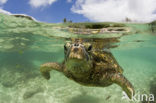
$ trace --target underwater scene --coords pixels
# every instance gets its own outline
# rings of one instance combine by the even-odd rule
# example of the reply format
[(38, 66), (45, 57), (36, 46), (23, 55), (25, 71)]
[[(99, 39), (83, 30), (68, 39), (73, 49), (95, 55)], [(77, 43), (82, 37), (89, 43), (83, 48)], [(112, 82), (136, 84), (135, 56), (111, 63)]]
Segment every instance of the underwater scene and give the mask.
[[(113, 23), (101, 24), (102, 25), (95, 24), (91, 28), (89, 24), (76, 24), (72, 23), (68, 24), (59, 23), (57, 24), (37, 22), (28, 17), (11, 16), (3, 14), (0, 14), (0, 103), (156, 103), (156, 33), (156, 24), (138, 23), (127, 23), (119, 24)], [(71, 52), (66, 54), (66, 43), (71, 43), (71, 45), (77, 46), (81, 44), (74, 44), (74, 41), (79, 41), (82, 43), (91, 44), (93, 49), (89, 52), (94, 52), (94, 54), (90, 54), (87, 50), (91, 49), (90, 47), (84, 52), (87, 52), (87, 56), (83, 57), (84, 58), (92, 61), (95, 65), (95, 70), (102, 68), (98, 66), (103, 61), (97, 58), (103, 58), (101, 52), (108, 56), (105, 60), (107, 62), (111, 64), (105, 66), (115, 66), (110, 68), (124, 75), (123, 81), (118, 82), (114, 81), (112, 85), (104, 86), (109, 84), (106, 79), (103, 86), (98, 86), (103, 84), (97, 83), (96, 82), (96, 86), (88, 85), (84, 85), (78, 81), (88, 80), (82, 76), (79, 80), (72, 80), (72, 77), (67, 77), (64, 73), (57, 70), (51, 70), (48, 79), (44, 78), (44, 74), (40, 69), (41, 65), (45, 63), (52, 62), (59, 63), (63, 65), (68, 65), (68, 67), (72, 67), (74, 60), (67, 64), (67, 59), (69, 59)], [(126, 85), (129, 90), (132, 84), (135, 91), (135, 96), (130, 99), (126, 98), (122, 88), (126, 82), (131, 83)], [(75, 68), (79, 70), (80, 67), (88, 68), (89, 62), (79, 62)], [(107, 75), (110, 76), (113, 71), (109, 70)], [(87, 28), (79, 28), (80, 25), (83, 25)], [(93, 60), (92, 56), (96, 59), (98, 60)], [(101, 80), (100, 77), (95, 79)], [(74, 69), (73, 73), (77, 73)], [(95, 30), (94, 26), (98, 27)], [(114, 63), (110, 63), (112, 60)]]

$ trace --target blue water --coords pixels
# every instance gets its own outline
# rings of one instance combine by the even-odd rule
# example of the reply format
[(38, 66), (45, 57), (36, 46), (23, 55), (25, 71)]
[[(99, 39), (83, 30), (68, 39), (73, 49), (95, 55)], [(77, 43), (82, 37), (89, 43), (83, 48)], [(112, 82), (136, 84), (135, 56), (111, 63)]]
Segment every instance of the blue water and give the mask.
[[(41, 75), (39, 71), (40, 65), (46, 62), (57, 62), (61, 63), (64, 59), (64, 52), (63, 47), (66, 42), (71, 41), (71, 34), (75, 38), (81, 37), (85, 40), (91, 40), (92, 43), (106, 44), (105, 46), (110, 49), (111, 52), (120, 65), (124, 70), (124, 74), (128, 80), (132, 83), (134, 87), (136, 92), (140, 94), (151, 94), (156, 95), (156, 34), (148, 32), (132, 33), (128, 35), (123, 36), (119, 34), (104, 34), (80, 36), (75, 34), (73, 34), (57, 29), (53, 29), (46, 33), (45, 32), (37, 31), (33, 32), (33, 30), (23, 32), (21, 29), (10, 29), (6, 28), (5, 30), (1, 28), (0, 37), (0, 103), (147, 103), (140, 101), (130, 101), (126, 99), (122, 99), (122, 90), (119, 86), (114, 84), (108, 87), (103, 88), (95, 87), (89, 87), (83, 86), (65, 77), (62, 73), (55, 71), (51, 71), (51, 79), (47, 81)], [(116, 39), (112, 41), (115, 37)]]

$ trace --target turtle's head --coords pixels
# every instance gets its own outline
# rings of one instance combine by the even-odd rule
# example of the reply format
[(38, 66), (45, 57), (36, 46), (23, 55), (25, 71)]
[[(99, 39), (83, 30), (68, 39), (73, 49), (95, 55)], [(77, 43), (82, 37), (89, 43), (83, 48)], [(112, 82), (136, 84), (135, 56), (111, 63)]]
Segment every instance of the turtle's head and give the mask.
[(92, 58), (90, 54), (91, 48), (92, 50), (92, 45), (88, 43), (84, 44), (80, 43), (75, 42), (77, 43), (67, 43), (64, 45), (65, 59), (66, 65), (68, 69), (72, 71), (77, 73), (80, 72), (87, 71), (91, 68), (92, 64)]
[(75, 59), (83, 61), (84, 60), (85, 61), (89, 61), (91, 59), (89, 51), (90, 52), (92, 48), (92, 45), (88, 43), (86, 44), (79, 43), (75, 43), (71, 44), (72, 43), (67, 43), (64, 45), (64, 49), (65, 55), (66, 60), (73, 59)]

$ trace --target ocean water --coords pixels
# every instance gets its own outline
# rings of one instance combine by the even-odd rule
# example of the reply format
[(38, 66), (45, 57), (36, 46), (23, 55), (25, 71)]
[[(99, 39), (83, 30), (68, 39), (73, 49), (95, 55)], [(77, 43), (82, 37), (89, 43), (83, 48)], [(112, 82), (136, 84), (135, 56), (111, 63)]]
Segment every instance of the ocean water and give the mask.
[[(151, 93), (156, 99), (156, 33), (152, 33), (148, 25), (144, 24), (126, 24), (130, 26), (133, 32), (127, 35), (123, 35), (122, 33), (110, 34), (78, 35), (70, 33), (61, 29), (60, 26), (63, 27), (63, 24), (54, 24), (42, 23), (29, 20), (22, 18), (17, 18), (10, 16), (0, 14), (0, 103), (149, 103), (145, 101), (130, 101), (126, 99), (122, 99), (123, 95), (123, 91), (118, 85), (114, 84), (108, 87), (91, 87), (83, 86), (65, 77), (62, 73), (55, 71), (51, 71), (51, 79), (47, 81), (47, 80), (42, 77), (39, 70), (40, 65), (47, 62), (57, 62), (61, 63), (64, 59), (64, 49), (63, 47), (66, 42), (71, 41), (71, 38), (80, 38), (84, 40), (89, 41), (92, 43), (96, 43), (100, 45), (104, 44), (107, 49), (109, 48), (111, 52), (120, 65), (124, 70), (124, 74), (126, 77), (133, 85), (137, 94), (147, 94), (148, 97)], [(149, 102), (154, 103), (156, 102)]]

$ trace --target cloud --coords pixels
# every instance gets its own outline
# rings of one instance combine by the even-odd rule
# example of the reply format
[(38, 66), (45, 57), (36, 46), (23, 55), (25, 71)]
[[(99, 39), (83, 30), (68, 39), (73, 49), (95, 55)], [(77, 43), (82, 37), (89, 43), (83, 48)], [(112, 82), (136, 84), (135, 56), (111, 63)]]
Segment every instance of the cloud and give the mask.
[(29, 4), (33, 7), (37, 8), (40, 7), (44, 7), (52, 4), (56, 1), (58, 0), (29, 0)]
[(8, 1), (6, 0), (0, 0), (0, 5), (2, 5), (6, 3)]
[(81, 14), (88, 18), (89, 19), (93, 21), (100, 21), (98, 22), (105, 21), (112, 21), (119, 22), (125, 20), (126, 16), (127, 17), (134, 21), (145, 22), (149, 22), (155, 19), (156, 19), (156, 13), (154, 13), (156, 10), (156, 1), (154, 0), (77, 0), (75, 4), (72, 6), (71, 10), (75, 13)]
[(8, 1), (6, 0), (0, 0), (0, 8), (4, 7), (2, 6)]

